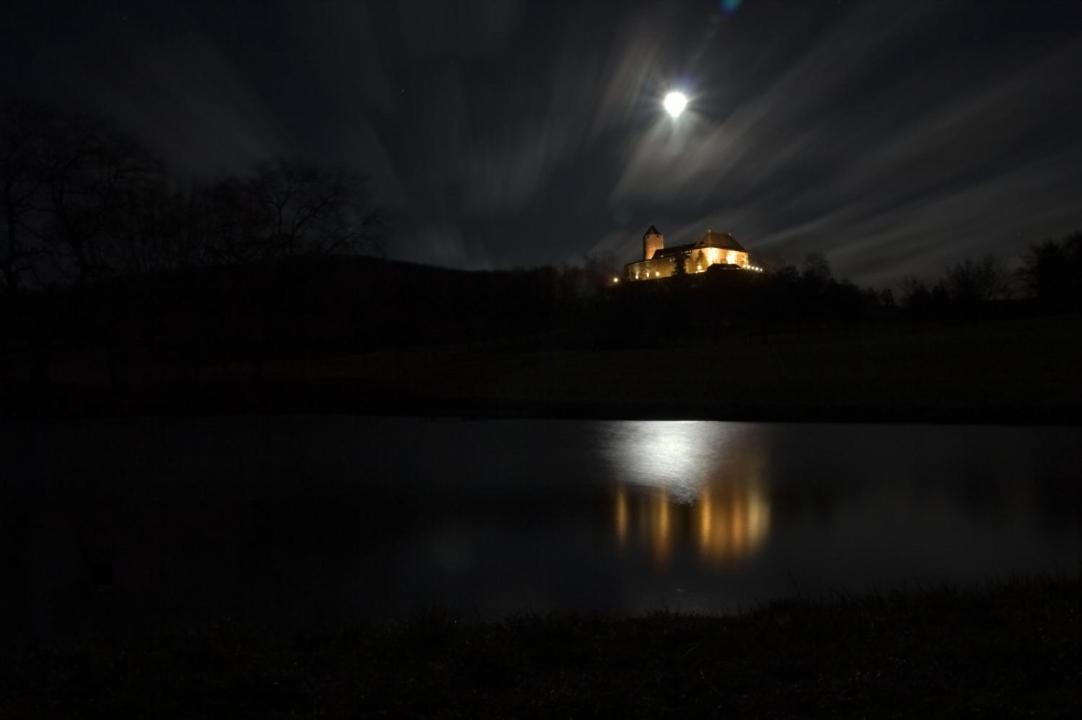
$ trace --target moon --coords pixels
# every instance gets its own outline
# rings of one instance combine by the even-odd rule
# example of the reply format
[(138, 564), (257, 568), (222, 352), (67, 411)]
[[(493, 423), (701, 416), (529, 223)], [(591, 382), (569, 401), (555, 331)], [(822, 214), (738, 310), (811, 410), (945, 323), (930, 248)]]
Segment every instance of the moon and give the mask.
[(665, 97), (663, 101), (663, 105), (665, 109), (672, 118), (678, 118), (684, 111), (688, 102), (687, 96), (683, 93), (678, 91), (671, 91)]

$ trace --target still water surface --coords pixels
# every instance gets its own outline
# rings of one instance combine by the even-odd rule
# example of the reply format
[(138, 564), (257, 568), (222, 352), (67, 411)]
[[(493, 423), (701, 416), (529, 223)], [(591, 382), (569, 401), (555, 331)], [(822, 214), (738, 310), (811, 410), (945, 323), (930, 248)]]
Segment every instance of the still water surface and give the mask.
[(782, 596), (986, 580), (1030, 572), (1078, 572), (1082, 548), (1082, 429), (768, 424), (647, 421), (438, 421), (316, 416), (9, 424), (4, 429), (3, 536), (8, 581), (2, 616), (8, 630), (45, 634), (126, 626), (238, 618), (288, 630), (398, 618), (432, 607), (481, 618), (549, 610), (636, 614), (659, 609), (727, 613)]

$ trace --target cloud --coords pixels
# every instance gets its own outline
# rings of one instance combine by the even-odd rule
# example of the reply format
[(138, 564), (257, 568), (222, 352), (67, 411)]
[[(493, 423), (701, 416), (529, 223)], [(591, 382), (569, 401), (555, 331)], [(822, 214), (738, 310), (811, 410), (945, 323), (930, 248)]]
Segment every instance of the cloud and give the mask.
[(452, 2), (433, 2), (429, 0), (396, 0), (386, 6), (392, 8), (393, 15), (384, 15), (385, 27), (394, 32), (401, 53), (414, 60), (422, 60), (437, 56), (461, 57), (466, 55), (490, 53), (505, 48), (511, 35), (521, 22), (525, 11), (525, 0), (456, 0)]
[(1075, 136), (1082, 90), (1073, 80), (1073, 69), (1082, 63), (1082, 45), (1075, 40), (1028, 56), (1023, 64), (1009, 54), (968, 64), (943, 56), (914, 53), (912, 65), (892, 73), (884, 68), (942, 15), (944, 7), (918, 3), (900, 10), (897, 3), (865, 3), (815, 40), (805, 53), (792, 57), (787, 69), (721, 119), (693, 115), (688, 123), (657, 122), (637, 136), (631, 155), (610, 196), (610, 202), (649, 201), (664, 206), (684, 206), (694, 220), (676, 233), (701, 232), (707, 223), (743, 230), (740, 236), (751, 247), (783, 254), (796, 262), (809, 250), (825, 251), (841, 272), (864, 282), (888, 282), (906, 272), (933, 272), (965, 255), (986, 252), (1017, 252), (1029, 240), (1082, 223), (1082, 209), (1070, 199), (1070, 187), (1082, 181), (1082, 155)]
[(433, 222), (423, 224), (417, 227), (397, 228), (395, 236), (395, 246), (393, 254), (397, 259), (454, 268), (468, 268), (478, 270), (491, 269), (492, 264), (483, 252), (479, 252), (477, 244), (467, 242), (462, 230), (454, 224)]
[(284, 140), (270, 110), (249, 83), (245, 81), (232, 61), (207, 40), (188, 37), (183, 43), (168, 44), (158, 41), (151, 50), (139, 39), (129, 38), (127, 52), (132, 61), (129, 74), (100, 73), (86, 85), (94, 93), (86, 102), (108, 108), (125, 125), (162, 154), (171, 166), (187, 175), (204, 176), (234, 172), (281, 154), (285, 148)]
[[(251, 5), (202, 1), (59, 10), (48, 0), (15, 0), (10, 41), (0, 46), (5, 65), (26, 68), (24, 78), (4, 79), (5, 88), (47, 88), (117, 116), (186, 173), (203, 175), (236, 171), (271, 155), (288, 154), (368, 172), (379, 200), (393, 207), (406, 257), (465, 267), (507, 267), (527, 263), (577, 261), (586, 253), (611, 252), (630, 261), (646, 226), (657, 223), (673, 243), (693, 239), (708, 227), (729, 230), (750, 248), (798, 262), (810, 250), (824, 251), (840, 274), (861, 282), (887, 282), (905, 272), (933, 273), (966, 254), (1011, 253), (1032, 240), (1082, 227), (1082, 209), (1071, 190), (1082, 186), (1082, 87), (1075, 80), (1082, 56), (1075, 5), (920, 0), (848, 2), (756, 0), (727, 15), (718, 3), (665, 3), (648, 0), (531, 3), (499, 0), (428, 1), (330, 0), (304, 5), (278, 0)], [(675, 124), (660, 112), (659, 100), (670, 85), (683, 87), (694, 97), (690, 111)]]

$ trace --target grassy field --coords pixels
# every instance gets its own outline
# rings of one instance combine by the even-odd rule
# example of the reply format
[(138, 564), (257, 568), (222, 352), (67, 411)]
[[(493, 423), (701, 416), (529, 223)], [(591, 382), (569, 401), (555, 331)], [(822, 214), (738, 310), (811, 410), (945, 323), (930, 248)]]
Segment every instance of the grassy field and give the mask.
[(569, 617), (526, 617), (493, 624), (463, 623), (434, 612), (397, 626), (360, 628), (328, 636), (273, 640), (270, 634), (235, 623), (170, 632), (147, 638), (100, 638), (31, 647), (5, 647), (0, 656), (0, 717), (581, 717), (585, 716), (868, 717), (1074, 717), (1082, 708), (1082, 587), (1078, 578), (1008, 581), (972, 590), (941, 589), (776, 603), (729, 618), (659, 615), (623, 620)]
[(77, 355), (62, 357), (51, 371), (54, 383), (47, 397), (29, 385), (28, 374), (13, 361), (0, 391), (4, 406), (17, 413), (100, 414), (251, 412), (344, 412), (360, 414), (713, 418), (739, 420), (790, 420), (1005, 423), (1082, 423), (1082, 330), (1074, 318), (1046, 318), (967, 325), (925, 325), (721, 336), (716, 341), (666, 347), (542, 350), (535, 347), (492, 343), (351, 354), (316, 353), (301, 349), (287, 357), (269, 357), (256, 368), (247, 362), (213, 363), (182, 367), (132, 356), (115, 358), (111, 372), (102, 357)]
[(405, 395), (432, 399), (434, 404), (574, 415), (708, 417), (741, 419), (910, 420), (993, 422), (1039, 420), (1082, 422), (1082, 330), (1058, 323), (1039, 325), (1007, 323), (981, 327), (909, 327), (887, 331), (829, 331), (721, 338), (718, 342), (671, 348), (544, 352), (491, 352), (469, 351), (386, 353), (340, 358), (313, 367), (312, 378), (361, 378)]

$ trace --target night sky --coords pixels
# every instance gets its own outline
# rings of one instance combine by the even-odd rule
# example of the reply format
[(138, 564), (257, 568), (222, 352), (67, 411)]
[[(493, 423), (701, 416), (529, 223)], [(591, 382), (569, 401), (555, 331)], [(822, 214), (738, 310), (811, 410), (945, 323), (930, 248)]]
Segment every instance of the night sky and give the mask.
[[(588, 253), (627, 262), (637, 257), (644, 228), (655, 223), (672, 243), (690, 241), (708, 227), (731, 231), (749, 250), (798, 264), (809, 251), (823, 251), (838, 274), (864, 284), (889, 285), (908, 272), (932, 276), (964, 256), (1021, 254), (1029, 242), (1082, 228), (1082, 1), (866, 0), (687, 0), (680, 2), (521, 0), (386, 0), (153, 2), (6, 0), (0, 30), (1, 91), (110, 115), (163, 156), (179, 177), (197, 179), (242, 171), (277, 155), (346, 166), (366, 173), (393, 218), (392, 256), (470, 269), (578, 262)], [(661, 109), (661, 97), (675, 87), (692, 97), (688, 112), (674, 123)]]

